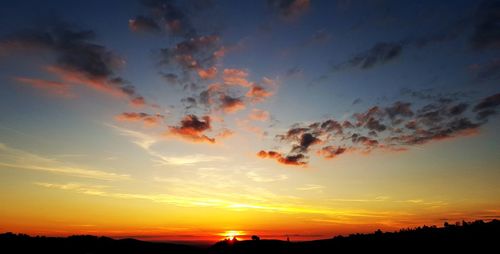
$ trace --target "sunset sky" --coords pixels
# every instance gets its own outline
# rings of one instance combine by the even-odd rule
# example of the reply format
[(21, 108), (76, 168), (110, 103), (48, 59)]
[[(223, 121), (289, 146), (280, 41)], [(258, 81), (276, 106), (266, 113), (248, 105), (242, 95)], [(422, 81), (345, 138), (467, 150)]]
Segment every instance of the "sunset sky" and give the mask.
[(500, 86), (500, 1), (270, 0), (241, 1), (201, 0), (32, 1), (2, 2), (0, 14), (0, 231), (47, 235), (87, 234), (169, 241), (215, 241), (233, 234), (247, 240), (253, 234), (266, 238), (301, 240), (327, 238), (340, 234), (389, 230), (448, 222), (500, 218)]

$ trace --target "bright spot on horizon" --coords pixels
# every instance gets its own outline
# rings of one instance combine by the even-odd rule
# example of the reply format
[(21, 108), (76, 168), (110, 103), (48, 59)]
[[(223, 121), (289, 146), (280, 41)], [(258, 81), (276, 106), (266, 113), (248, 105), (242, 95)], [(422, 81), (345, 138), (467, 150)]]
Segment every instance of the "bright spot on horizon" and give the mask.
[(222, 234), (220, 234), (226, 238), (233, 239), (235, 237), (237, 237), (245, 235), (245, 232), (241, 231), (240, 231), (230, 230), (232, 231), (227, 231)]

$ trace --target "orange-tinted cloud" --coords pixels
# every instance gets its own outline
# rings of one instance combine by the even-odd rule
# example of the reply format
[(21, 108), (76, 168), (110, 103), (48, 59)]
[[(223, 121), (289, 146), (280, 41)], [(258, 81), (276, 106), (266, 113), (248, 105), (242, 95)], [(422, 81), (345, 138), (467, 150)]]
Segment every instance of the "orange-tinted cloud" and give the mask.
[(256, 102), (260, 102), (273, 95), (273, 93), (267, 90), (262, 86), (258, 85), (253, 85), (250, 89), (246, 94), (246, 97), (250, 98), (252, 101)]
[[(371, 107), (364, 112), (354, 113), (349, 120), (340, 121), (333, 119), (304, 124), (297, 124), (284, 133), (276, 136), (280, 141), (288, 143), (291, 148), (289, 154), (296, 155), (309, 153), (314, 144), (326, 144), (315, 153), (329, 159), (334, 158), (348, 151), (357, 151), (367, 154), (375, 150), (394, 152), (406, 151), (413, 146), (427, 144), (433, 142), (454, 139), (478, 134), (481, 126), (488, 122), (489, 118), (493, 116), (500, 105), (500, 93), (481, 99), (473, 108), (469, 109), (470, 100), (466, 102), (455, 99), (443, 98), (442, 95), (436, 96), (426, 96), (425, 100), (433, 99), (432, 103), (428, 103), (423, 106), (413, 109), (411, 103), (398, 101), (386, 107), (380, 106)], [(272, 156), (276, 156), (273, 152)]]
[(213, 66), (206, 69), (200, 69), (198, 70), (198, 74), (200, 77), (201, 78), (206, 80), (207, 79), (212, 79), (216, 77), (217, 73), (218, 72), (216, 67), (214, 66)]
[(236, 123), (239, 128), (249, 132), (253, 133), (262, 138), (263, 137), (267, 136), (268, 133), (261, 128), (262, 127), (252, 125), (250, 122), (250, 120), (246, 119), (242, 120), (238, 119), (237, 118)]
[(270, 114), (268, 111), (257, 109), (252, 109), (251, 113), (249, 114), (249, 118), (252, 120), (258, 121), (262, 121), (264, 122), (269, 120), (270, 118)]
[(48, 93), (48, 94), (65, 97), (67, 98), (75, 96), (74, 95), (70, 90), (70, 88), (68, 84), (60, 82), (54, 81), (50, 81), (46, 80), (29, 78), (23, 77), (17, 77), (13, 79), (23, 84), (26, 84), (38, 89), (42, 90)]
[[(118, 96), (128, 97), (132, 105), (141, 105), (145, 104), (144, 98), (135, 91), (135, 88), (122, 78), (116, 75), (117, 69), (121, 67), (124, 63), (123, 59), (104, 46), (98, 44), (94, 42), (95, 34), (92, 30), (84, 30), (78, 29), (64, 22), (59, 22), (50, 25), (43, 29), (39, 29), (23, 30), (12, 34), (0, 40), (0, 49), (5, 47), (15, 49), (14, 53), (18, 51), (24, 51), (29, 53), (48, 52), (53, 55), (54, 62), (45, 68), (46, 71), (59, 77), (61, 83), (65, 83), (69, 86), (76, 85), (85, 85), (93, 88), (99, 91)], [(37, 87), (51, 87), (54, 91), (55, 83), (50, 84), (46, 83), (42, 85), (41, 82), (37, 82)], [(35, 84), (33, 80), (28, 82)]]
[(115, 119), (119, 121), (136, 122), (143, 122), (145, 126), (155, 126), (159, 124), (164, 118), (164, 116), (159, 114), (153, 114), (155, 115), (144, 113), (129, 112), (125, 112), (116, 116)]
[(226, 113), (232, 113), (245, 109), (245, 104), (241, 98), (233, 97), (224, 94), (220, 96), (220, 108)]
[(201, 121), (197, 116), (193, 115), (186, 115), (181, 121), (179, 126), (170, 126), (169, 129), (168, 134), (175, 135), (187, 140), (197, 142), (202, 142), (215, 143), (215, 139), (207, 136), (202, 133), (211, 129), (210, 120), (210, 116), (204, 116)]
[(282, 164), (289, 165), (298, 166), (302, 166), (307, 164), (307, 162), (303, 161), (306, 157), (302, 154), (290, 155), (284, 156), (280, 153), (275, 151), (266, 151), (262, 150), (257, 153), (257, 157), (264, 158), (269, 158), (274, 159), (280, 163)]
[(74, 85), (84, 85), (88, 87), (96, 90), (100, 92), (108, 94), (112, 96), (123, 98), (128, 98), (131, 105), (136, 106), (142, 106), (146, 104), (144, 97), (138, 95), (133, 86), (127, 85), (125, 81), (119, 78), (112, 79), (108, 79), (103, 77), (91, 77), (80, 72), (69, 69), (62, 68), (57, 66), (48, 66), (44, 68), (48, 72), (57, 76), (58, 78), (66, 83)]
[(322, 156), (326, 159), (332, 159), (344, 153), (347, 149), (343, 147), (327, 146), (326, 146), (317, 151), (318, 155)]
[(224, 69), (223, 74), (223, 78), (224, 84), (231, 85), (237, 85), (245, 87), (250, 87), (253, 83), (248, 81), (247, 79), (248, 75), (248, 72), (244, 70), (238, 69)]

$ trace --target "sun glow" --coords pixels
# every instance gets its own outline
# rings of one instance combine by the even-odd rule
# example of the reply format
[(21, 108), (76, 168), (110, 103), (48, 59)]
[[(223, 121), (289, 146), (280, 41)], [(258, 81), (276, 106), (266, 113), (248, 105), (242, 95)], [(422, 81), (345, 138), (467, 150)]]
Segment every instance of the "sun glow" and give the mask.
[(221, 234), (223, 236), (226, 238), (233, 239), (233, 238), (245, 235), (245, 232), (241, 231), (237, 231), (231, 230), (232, 231), (227, 231)]

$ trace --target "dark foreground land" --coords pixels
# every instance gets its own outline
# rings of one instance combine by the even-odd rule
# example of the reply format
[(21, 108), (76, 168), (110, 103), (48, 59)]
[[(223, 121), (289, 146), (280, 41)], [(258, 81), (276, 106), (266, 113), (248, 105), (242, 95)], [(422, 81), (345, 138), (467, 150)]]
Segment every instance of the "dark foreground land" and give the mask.
[(500, 253), (500, 221), (494, 220), (489, 222), (478, 221), (451, 225), (445, 223), (445, 227), (426, 226), (413, 229), (404, 229), (397, 232), (385, 232), (378, 231), (371, 234), (355, 234), (343, 237), (339, 236), (330, 239), (302, 242), (291, 242), (276, 240), (250, 240), (246, 241), (228, 240), (219, 242), (208, 248), (203, 248), (185, 245), (139, 241), (134, 239), (127, 239), (115, 240), (107, 237), (85, 236), (71, 236), (66, 238), (58, 237), (31, 237), (26, 235), (8, 233), (0, 234), (0, 253), (65, 253), (70, 254), (75, 253), (118, 253), (123, 254), (136, 253), (145, 254), (168, 253), (207, 253), (211, 254), (220, 253), (323, 253), (447, 253), (457, 252), (462, 253)]

